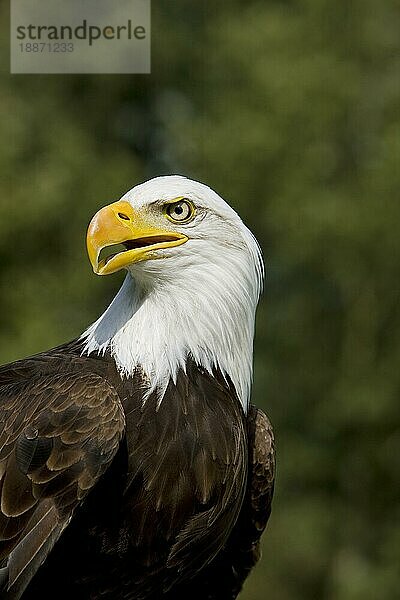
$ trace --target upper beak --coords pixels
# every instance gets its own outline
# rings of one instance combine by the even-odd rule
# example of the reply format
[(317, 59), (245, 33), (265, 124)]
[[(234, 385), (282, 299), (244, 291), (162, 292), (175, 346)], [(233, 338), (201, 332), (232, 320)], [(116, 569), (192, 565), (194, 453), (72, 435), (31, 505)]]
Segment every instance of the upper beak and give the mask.
[[(155, 258), (156, 254), (151, 251), (177, 246), (186, 242), (188, 238), (182, 234), (155, 227), (145, 222), (142, 216), (126, 201), (118, 201), (99, 210), (93, 218), (89, 226), (87, 234), (87, 247), (89, 258), (95, 273), (99, 275), (105, 275), (113, 273), (134, 263), (151, 258)], [(106, 258), (100, 260), (101, 249), (118, 244), (123, 244), (127, 250), (118, 249), (117, 253)]]

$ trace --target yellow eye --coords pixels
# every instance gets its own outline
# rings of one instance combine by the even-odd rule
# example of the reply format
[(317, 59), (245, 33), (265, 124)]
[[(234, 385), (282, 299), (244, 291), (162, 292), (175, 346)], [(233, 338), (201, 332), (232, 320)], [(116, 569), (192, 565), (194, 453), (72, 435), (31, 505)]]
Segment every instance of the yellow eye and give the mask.
[(195, 213), (195, 208), (191, 201), (184, 198), (172, 203), (167, 204), (164, 208), (164, 212), (168, 219), (173, 222), (185, 223), (190, 221), (194, 217)]

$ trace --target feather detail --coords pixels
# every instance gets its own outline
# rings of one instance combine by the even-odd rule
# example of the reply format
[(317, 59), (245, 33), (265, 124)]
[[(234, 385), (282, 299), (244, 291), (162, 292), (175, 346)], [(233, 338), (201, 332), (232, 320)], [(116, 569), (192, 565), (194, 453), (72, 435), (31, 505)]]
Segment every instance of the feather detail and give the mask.
[(125, 420), (117, 393), (102, 377), (83, 368), (82, 358), (60, 354), (58, 358), (50, 353), (47, 357), (43, 355), (0, 368), (0, 420), (2, 424), (0, 454), (0, 555), (7, 563), (1, 577), (5, 588), (1, 598), (18, 600), (72, 517), (74, 510), (103, 473), (116, 453), (124, 430)]

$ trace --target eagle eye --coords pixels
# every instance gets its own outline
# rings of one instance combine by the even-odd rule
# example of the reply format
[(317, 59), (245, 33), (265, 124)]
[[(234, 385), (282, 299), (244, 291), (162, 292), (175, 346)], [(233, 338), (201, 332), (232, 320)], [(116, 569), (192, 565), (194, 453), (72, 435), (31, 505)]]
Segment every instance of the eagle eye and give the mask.
[(191, 201), (185, 198), (181, 198), (183, 199), (166, 204), (164, 208), (164, 213), (169, 220), (175, 223), (186, 223), (190, 221), (194, 218), (195, 214), (195, 207)]

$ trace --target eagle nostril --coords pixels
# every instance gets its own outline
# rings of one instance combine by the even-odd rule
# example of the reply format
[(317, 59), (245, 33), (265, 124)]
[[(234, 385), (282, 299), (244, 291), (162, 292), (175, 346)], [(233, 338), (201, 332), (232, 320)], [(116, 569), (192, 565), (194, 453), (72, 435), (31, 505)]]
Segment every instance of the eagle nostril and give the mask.
[(118, 214), (118, 218), (119, 217), (124, 220), (130, 221), (130, 217), (123, 213), (119, 212)]

